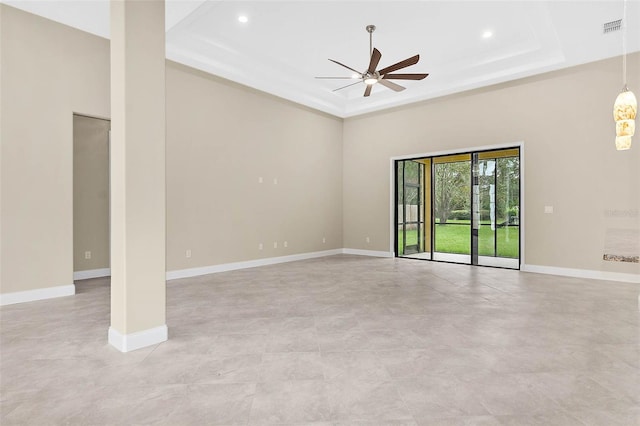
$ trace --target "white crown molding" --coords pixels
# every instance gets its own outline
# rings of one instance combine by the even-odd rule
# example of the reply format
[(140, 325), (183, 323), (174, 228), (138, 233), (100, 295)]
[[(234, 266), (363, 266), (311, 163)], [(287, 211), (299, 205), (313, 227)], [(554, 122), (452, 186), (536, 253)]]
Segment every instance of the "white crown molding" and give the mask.
[(123, 335), (112, 327), (109, 328), (108, 333), (108, 339), (109, 343), (121, 352), (128, 352), (161, 343), (168, 340), (168, 329), (166, 325), (161, 326), (133, 333)]
[(74, 271), (73, 277), (74, 281), (78, 280), (82, 280), (96, 278), (107, 277), (111, 275), (110, 268), (102, 268), (98, 269), (79, 271)]
[(23, 291), (0, 294), (0, 306), (29, 302), (34, 301), (75, 295), (75, 285), (71, 284), (69, 285), (59, 286)]

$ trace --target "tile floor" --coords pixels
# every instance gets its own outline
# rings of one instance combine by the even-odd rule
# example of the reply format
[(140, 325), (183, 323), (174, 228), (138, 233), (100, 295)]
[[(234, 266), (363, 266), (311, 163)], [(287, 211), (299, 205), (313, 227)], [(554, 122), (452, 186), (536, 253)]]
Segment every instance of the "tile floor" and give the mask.
[(412, 260), (338, 256), (168, 282), (167, 310), (170, 341), (123, 355), (105, 343), (109, 321), (109, 284), (106, 278), (77, 282), (77, 296), (1, 307), (0, 423), (34, 425), (53, 424), (290, 425), (640, 425), (640, 328), (637, 284), (585, 280)]

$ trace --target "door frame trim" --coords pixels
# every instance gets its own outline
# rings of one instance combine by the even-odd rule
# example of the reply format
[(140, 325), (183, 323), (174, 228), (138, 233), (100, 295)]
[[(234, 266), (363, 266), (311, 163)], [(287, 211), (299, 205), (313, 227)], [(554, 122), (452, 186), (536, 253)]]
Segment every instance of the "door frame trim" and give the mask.
[(518, 147), (520, 151), (520, 222), (519, 230), (520, 232), (520, 266), (526, 265), (525, 238), (525, 227), (526, 219), (525, 215), (526, 211), (525, 200), (526, 196), (524, 191), (525, 185), (525, 141), (516, 141), (516, 142), (500, 144), (470, 147), (432, 152), (427, 152), (390, 157), (389, 164), (389, 243), (390, 253), (396, 254), (394, 225), (395, 217), (395, 186), (396, 182), (395, 175), (395, 162), (399, 160), (410, 160), (425, 157), (432, 157), (456, 154), (461, 154), (476, 151), (484, 151), (505, 149)]

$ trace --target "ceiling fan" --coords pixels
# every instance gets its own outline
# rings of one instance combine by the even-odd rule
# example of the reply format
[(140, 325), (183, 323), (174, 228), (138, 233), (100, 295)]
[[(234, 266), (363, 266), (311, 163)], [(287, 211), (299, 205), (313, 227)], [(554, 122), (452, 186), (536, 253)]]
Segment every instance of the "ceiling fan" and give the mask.
[(347, 85), (333, 90), (334, 91), (340, 90), (360, 83), (365, 83), (366, 87), (364, 94), (365, 97), (370, 96), (373, 85), (379, 83), (388, 88), (397, 92), (404, 90), (405, 87), (390, 81), (391, 79), (404, 80), (422, 80), (430, 74), (414, 73), (400, 73), (394, 74), (393, 72), (415, 64), (419, 61), (419, 54), (379, 70), (376, 70), (382, 56), (379, 50), (372, 47), (372, 33), (376, 30), (376, 25), (368, 25), (365, 30), (369, 33), (370, 43), (370, 60), (368, 68), (364, 73), (357, 70), (332, 59), (329, 60), (355, 73), (349, 77), (315, 77), (319, 79), (358, 79), (359, 81)]

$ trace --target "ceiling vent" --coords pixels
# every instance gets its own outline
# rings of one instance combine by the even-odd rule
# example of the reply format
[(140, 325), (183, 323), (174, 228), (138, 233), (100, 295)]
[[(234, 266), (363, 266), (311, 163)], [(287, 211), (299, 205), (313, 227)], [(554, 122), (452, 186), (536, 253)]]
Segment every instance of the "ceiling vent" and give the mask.
[(606, 34), (620, 30), (621, 28), (622, 19), (618, 19), (618, 20), (611, 21), (603, 24), (603, 34)]

